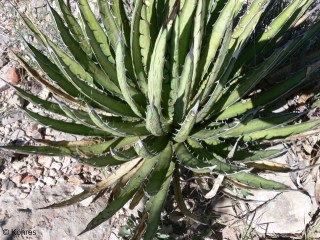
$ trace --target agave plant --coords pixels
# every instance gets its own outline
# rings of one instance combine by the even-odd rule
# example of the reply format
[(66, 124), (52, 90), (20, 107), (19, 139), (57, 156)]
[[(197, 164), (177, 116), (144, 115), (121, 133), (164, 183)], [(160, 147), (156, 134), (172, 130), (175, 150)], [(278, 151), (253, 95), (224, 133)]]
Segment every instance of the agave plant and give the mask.
[[(299, 21), (315, 0), (294, 0), (286, 4), (271, 0), (257, 0), (250, 3), (238, 0), (163, 0), (135, 0), (132, 17), (128, 18), (123, 1), (117, 0), (98, 0), (100, 16), (95, 16), (87, 0), (78, 0), (79, 16), (74, 16), (63, 0), (58, 0), (59, 14), (53, 7), (49, 8), (64, 45), (60, 47), (44, 33), (26, 16), (21, 13), (21, 19), (43, 46), (43, 52), (25, 39), (31, 57), (45, 75), (41, 74), (27, 61), (25, 56), (16, 56), (23, 67), (38, 81), (51, 91), (54, 98), (47, 100), (42, 99), (14, 86), (18, 94), (35, 105), (53, 113), (45, 116), (27, 109), (23, 109), (30, 118), (45, 126), (67, 133), (86, 136), (78, 142), (39, 140), (37, 146), (1, 146), (5, 149), (27, 154), (72, 156), (82, 163), (98, 167), (120, 166), (110, 176), (83, 192), (63, 202), (48, 206), (53, 208), (71, 204), (93, 195), (100, 195), (108, 188), (112, 193), (112, 198), (104, 209), (87, 226), (83, 233), (94, 228), (111, 217), (128, 202), (133, 206), (144, 197), (147, 202), (134, 238), (152, 239), (159, 223), (162, 209), (172, 184), (175, 198), (182, 212), (192, 218), (202, 222), (206, 220), (189, 212), (184, 203), (180, 185), (181, 169), (197, 176), (224, 176), (223, 184), (263, 189), (283, 190), (288, 189), (287, 185), (258, 176), (254, 170), (265, 170), (269, 167), (261, 161), (281, 154), (282, 150), (267, 150), (268, 144), (259, 144), (265, 140), (280, 139), (309, 130), (320, 124), (320, 120), (299, 121), (306, 114), (277, 108), (277, 103), (304, 87), (314, 84), (319, 76), (319, 51), (315, 51), (308, 61), (297, 60), (295, 69), (288, 70), (294, 54), (310, 44), (320, 31), (320, 23), (315, 20), (307, 25)], [(290, 171), (290, 167), (270, 167), (269, 170)]]

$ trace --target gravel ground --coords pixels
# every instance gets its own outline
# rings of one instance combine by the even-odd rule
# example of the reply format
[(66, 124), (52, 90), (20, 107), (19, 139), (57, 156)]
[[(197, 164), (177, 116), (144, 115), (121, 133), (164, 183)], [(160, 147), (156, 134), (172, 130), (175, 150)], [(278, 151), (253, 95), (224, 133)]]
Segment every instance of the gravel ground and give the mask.
[[(122, 225), (127, 227), (124, 232), (130, 234), (131, 226), (136, 224), (138, 215), (137, 211), (132, 211), (126, 206), (109, 221), (95, 229), (81, 236), (77, 236), (91, 219), (105, 206), (108, 194), (91, 204), (92, 198), (87, 199), (80, 203), (69, 207), (52, 210), (38, 209), (67, 198), (86, 187), (102, 180), (107, 172), (107, 169), (97, 169), (79, 164), (73, 159), (65, 157), (25, 156), (0, 151), (0, 225), (3, 231), (0, 235), (1, 239), (116, 239)], [(319, 239), (318, 206), (315, 191), (318, 176), (317, 169), (288, 174), (267, 175), (266, 176), (288, 184), (294, 189), (301, 189), (305, 191), (291, 191), (280, 194), (276, 192), (255, 191), (253, 197), (255, 201), (250, 202), (228, 197), (227, 192), (214, 199), (205, 199), (198, 194), (202, 191), (197, 183), (184, 188), (184, 192), (188, 195), (186, 203), (192, 210), (199, 214), (213, 214), (221, 215), (217, 222), (223, 222), (224, 225), (214, 223), (210, 226), (204, 226), (193, 222), (183, 217), (170, 198), (167, 204), (161, 225), (161, 232), (163, 237), (170, 235), (172, 239), (192, 239), (192, 237), (202, 235), (202, 239), (245, 239), (259, 239), (258, 234), (263, 239), (267, 239), (265, 233), (274, 238), (287, 237), (291, 239), (300, 239), (306, 234), (312, 239)], [(16, 95), (13, 90), (0, 79), (0, 144), (34, 144), (32, 139), (65, 140), (80, 140), (80, 136), (74, 136), (61, 133), (42, 126), (28, 120), (20, 109), (26, 107), (36, 109)], [(24, 46), (19, 39), (19, 34), (31, 40), (29, 33), (17, 22), (17, 15), (13, 10), (8, 1), (2, 1), (0, 7), (0, 77), (14, 85), (18, 85), (44, 98), (51, 98), (50, 93), (37, 84), (18, 66), (8, 48), (18, 52), (24, 52)], [(302, 139), (292, 148), (293, 154), (287, 154), (273, 161), (293, 163), (313, 159), (317, 156), (320, 143), (320, 138), (316, 135), (309, 138)], [(54, 41), (56, 32), (49, 23), (50, 19), (46, 12), (46, 0), (20, 0), (18, 6), (19, 10), (33, 17), (45, 31), (51, 35)], [(132, 221), (128, 223), (125, 217), (133, 214)], [(71, 1), (71, 8), (76, 11), (74, 1)], [(97, 11), (96, 5), (92, 4), (93, 9)], [(254, 232), (251, 227), (255, 227)]]
[[(97, 169), (79, 164), (74, 159), (66, 157), (26, 156), (4, 152), (0, 152), (0, 225), (2, 229), (0, 233), (0, 239), (119, 239), (116, 237), (120, 226), (126, 220), (118, 220), (119, 224), (113, 228), (108, 222), (81, 236), (77, 236), (85, 227), (87, 223), (103, 209), (107, 201), (107, 194), (93, 204), (89, 206), (94, 198), (88, 198), (80, 203), (69, 207), (52, 210), (44, 210), (40, 208), (68, 198), (73, 194), (81, 192), (86, 187), (101, 181), (107, 172), (102, 169)], [(0, 80), (0, 109), (1, 113), (0, 124), (0, 142), (2, 146), (11, 143), (22, 145), (35, 143), (32, 139), (63, 140), (77, 141), (81, 137), (61, 133), (42, 126), (29, 120), (23, 113), (21, 109), (27, 107), (41, 113), (45, 110), (38, 109), (21, 99), (4, 81)], [(18, 85), (45, 99), (50, 98), (50, 93), (40, 85), (35, 82), (19, 67), (9, 49), (19, 53), (25, 50), (19, 35), (29, 38), (29, 34), (20, 24), (16, 14), (8, 1), (0, 2), (0, 20), (1, 24), (0, 33), (0, 77), (14, 85)], [(33, 17), (45, 31), (54, 37), (55, 31), (47, 22), (51, 21), (46, 12), (46, 1), (42, 0), (20, 1), (17, 6), (20, 11)], [(117, 215), (124, 214), (124, 210)], [(73, 2), (71, 7), (75, 7)]]

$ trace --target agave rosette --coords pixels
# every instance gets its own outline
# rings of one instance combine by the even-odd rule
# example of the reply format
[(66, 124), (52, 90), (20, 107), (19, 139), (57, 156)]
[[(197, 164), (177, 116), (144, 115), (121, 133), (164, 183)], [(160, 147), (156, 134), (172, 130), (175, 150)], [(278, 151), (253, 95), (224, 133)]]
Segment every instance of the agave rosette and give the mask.
[[(319, 33), (320, 23), (315, 21), (307, 27), (296, 29), (296, 23), (314, 2), (309, 0), (293, 0), (276, 15), (272, 14), (277, 1), (267, 0), (252, 1), (249, 5), (243, 0), (202, 0), (198, 1), (184, 0), (149, 1), (135, 0), (132, 20), (128, 20), (123, 1), (98, 0), (100, 14), (99, 19), (95, 16), (86, 0), (78, 0), (80, 16), (74, 17), (63, 0), (57, 0), (60, 14), (49, 5), (50, 11), (67, 51), (60, 48), (48, 37), (26, 16), (21, 13), (21, 19), (47, 51), (43, 53), (26, 40), (32, 58), (45, 75), (41, 75), (21, 56), (17, 56), (24, 68), (38, 81), (51, 91), (57, 101), (45, 100), (31, 94), (18, 87), (14, 87), (19, 95), (33, 104), (68, 120), (60, 120), (25, 109), (27, 115), (42, 125), (71, 134), (86, 136), (83, 140), (77, 142), (41, 140), (42, 146), (2, 146), (2, 148), (27, 154), (72, 156), (82, 163), (97, 167), (120, 166), (103, 181), (66, 201), (48, 207), (58, 207), (71, 204), (111, 188), (114, 199), (87, 226), (84, 232), (92, 229), (108, 219), (133, 198), (132, 206), (145, 196), (146, 201), (143, 219), (137, 229), (136, 238), (143, 235), (145, 239), (151, 239), (157, 229), (161, 213), (171, 182), (178, 205), (186, 215), (200, 221), (204, 220), (188, 212), (183, 202), (180, 186), (180, 169), (188, 169), (198, 176), (207, 175), (224, 175), (226, 181), (246, 185), (252, 188), (283, 190), (289, 188), (284, 184), (265, 179), (251, 172), (251, 167), (266, 169), (264, 165), (256, 162), (282, 154), (281, 150), (264, 150), (265, 145), (258, 145), (262, 140), (279, 139), (311, 129), (319, 125), (320, 120), (313, 120), (296, 123), (303, 114), (289, 111), (275, 111), (275, 103), (304, 87), (313, 84), (319, 76), (319, 54), (315, 54), (308, 60), (286, 75), (276, 74), (286, 68), (289, 59)], [(276, 170), (289, 171), (284, 166)], [(263, 87), (258, 86), (267, 81)]]

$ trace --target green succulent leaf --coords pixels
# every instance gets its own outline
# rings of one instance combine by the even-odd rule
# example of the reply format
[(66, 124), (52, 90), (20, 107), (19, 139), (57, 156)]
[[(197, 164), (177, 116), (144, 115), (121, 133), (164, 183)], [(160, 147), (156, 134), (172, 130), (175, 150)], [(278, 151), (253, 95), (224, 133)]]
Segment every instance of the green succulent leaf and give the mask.
[[(65, 140), (59, 141), (53, 141), (36, 139), (36, 141), (46, 145), (48, 146), (38, 146), (39, 150), (39, 153), (46, 155), (47, 152), (49, 155), (59, 155), (64, 154), (74, 156), (94, 156), (108, 153), (112, 149), (121, 149), (129, 146), (135, 143), (139, 138), (137, 137), (130, 137), (126, 138), (111, 138), (104, 141), (93, 141), (93, 143), (82, 145), (76, 145), (83, 143), (80, 141), (75, 142), (63, 141)], [(23, 150), (26, 148), (26, 151), (29, 147), (33, 150), (30, 146), (21, 146), (20, 149)]]
[[(140, 48), (148, 48), (150, 44), (150, 43), (146, 42), (148, 41), (147, 36), (143, 39), (143, 45), (140, 46), (140, 38), (144, 37), (140, 35), (140, 22), (142, 22), (141, 18), (143, 13), (142, 14), (143, 4), (143, 0), (138, 0), (135, 5), (132, 23), (131, 28), (131, 51), (133, 63), (135, 74), (136, 77), (139, 85), (142, 92), (147, 96), (147, 76), (144, 70), (143, 62), (142, 49)], [(141, 30), (143, 33), (148, 34), (144, 31), (147, 31), (145, 26), (142, 25)], [(144, 56), (145, 59), (148, 56)]]
[(254, 174), (243, 172), (242, 172), (226, 176), (231, 179), (252, 187), (259, 189), (278, 190), (286, 190), (290, 189), (287, 185), (271, 180), (266, 179), (262, 177), (258, 176)]
[(145, 187), (146, 191), (149, 195), (156, 195), (161, 188), (161, 186), (164, 182), (165, 178), (169, 177), (170, 179), (170, 174), (168, 177), (168, 173), (172, 172), (172, 166), (173, 164), (171, 160), (173, 151), (171, 142), (169, 142), (165, 149), (160, 153), (160, 156), (158, 161), (156, 164), (151, 176), (150, 175), (149, 180), (147, 186)]
[[(94, 38), (94, 40), (99, 46), (98, 48), (110, 62), (114, 62), (114, 59), (112, 55), (108, 37), (107, 36), (90, 8), (89, 4), (87, 0), (79, 0), (78, 2), (82, 17), (86, 26), (87, 33), (87, 35), (89, 31), (92, 35), (90, 36), (89, 37), (91, 45)], [(115, 45), (117, 37), (116, 38), (114, 43)], [(98, 50), (98, 49), (93, 49), (95, 50), (93, 51)], [(97, 56), (98, 60), (99, 62), (99, 58)], [(91, 36), (94, 37), (90, 38)]]
[(127, 202), (131, 199), (136, 191), (140, 186), (145, 178), (150, 172), (155, 164), (158, 160), (158, 156), (156, 156), (150, 159), (144, 159), (144, 161), (140, 168), (137, 171), (134, 176), (130, 179), (128, 183), (121, 192), (117, 198), (113, 201), (89, 223), (84, 231), (79, 234), (82, 234), (94, 228), (103, 222), (107, 220), (116, 212)]
[(174, 169), (174, 163), (170, 161), (170, 164), (165, 176), (166, 177), (162, 180), (162, 184), (160, 187), (158, 192), (153, 196), (152, 195), (146, 205), (146, 211), (148, 214), (147, 227), (144, 234), (144, 238), (147, 239), (152, 239), (157, 229), (157, 227), (160, 221), (161, 212), (163, 208), (166, 198), (168, 194), (171, 180), (171, 176)]
[(174, 103), (175, 105), (177, 99), (179, 86), (180, 82), (179, 78), (180, 74), (180, 68), (179, 61), (180, 63), (179, 54), (179, 31), (180, 33), (179, 24), (180, 19), (179, 15), (178, 15), (174, 22), (174, 26), (172, 30), (171, 43), (171, 52), (170, 59), (171, 64), (170, 68), (171, 72), (171, 80), (170, 87), (171, 87), (170, 94), (170, 99), (168, 103), (168, 114), (171, 120), (174, 116)]
[(14, 151), (15, 153), (26, 154), (46, 155), (53, 156), (69, 156), (76, 155), (77, 153), (75, 149), (73, 150), (63, 147), (41, 146), (21, 146), (10, 145), (6, 146), (1, 146), (2, 149)]
[(238, 102), (234, 104), (219, 114), (216, 119), (218, 120), (222, 120), (242, 114), (251, 109), (255, 106), (259, 106), (263, 107), (271, 104), (290, 93), (294, 89), (302, 85), (302, 84), (306, 84), (308, 80), (311, 81), (313, 76), (307, 74), (312, 72), (310, 68), (306, 68), (300, 71), (299, 71), (292, 76), (288, 78), (280, 83), (263, 92), (258, 94), (255, 98), (249, 99), (245, 102)]
[(166, 27), (162, 28), (160, 33), (158, 36), (153, 52), (150, 65), (150, 69), (148, 75), (149, 76), (148, 83), (148, 98), (150, 103), (153, 103), (159, 114), (160, 114), (161, 106), (161, 99), (162, 83), (164, 74), (163, 71), (165, 56), (167, 42), (168, 28), (165, 26)]
[(43, 125), (59, 131), (71, 134), (86, 136), (110, 136), (110, 134), (103, 131), (87, 127), (87, 126), (80, 124), (76, 124), (71, 122), (67, 122), (50, 118), (42, 115), (38, 114), (26, 109), (25, 111), (30, 118), (39, 123)]
[(78, 47), (79, 43), (73, 38), (69, 32), (69, 29), (64, 25), (63, 21), (55, 10), (51, 8), (51, 11), (60, 32), (61, 37), (64, 42), (77, 61), (83, 68), (86, 72), (90, 73), (95, 81), (107, 90), (121, 97), (119, 89), (109, 78), (109, 76), (103, 72), (100, 67), (96, 64), (90, 59), (88, 59), (87, 55), (82, 49)]
[(320, 120), (313, 120), (315, 121), (310, 121), (298, 124), (291, 125), (280, 127), (276, 127), (252, 133), (246, 134), (244, 134), (243, 139), (245, 141), (250, 141), (260, 139), (268, 139), (283, 138), (291, 135), (300, 133), (313, 128), (319, 125), (320, 124)]
[(199, 106), (199, 102), (198, 101), (195, 105), (195, 106), (192, 107), (187, 115), (181, 125), (181, 127), (176, 134), (173, 139), (177, 142), (184, 142), (188, 137), (193, 127), (196, 122), (197, 115), (197, 111)]
[(151, 133), (156, 136), (160, 136), (164, 134), (164, 133), (161, 120), (160, 117), (159, 112), (154, 105), (152, 101), (151, 105), (147, 106), (146, 123), (146, 127), (150, 133)]
[(225, 32), (228, 28), (229, 25), (237, 14), (235, 14), (237, 2), (241, 2), (239, 1), (233, 0), (229, 0), (225, 5), (213, 27), (210, 37), (207, 44), (205, 46), (203, 51), (204, 57), (201, 58), (199, 64), (200, 70), (199, 68), (198, 77), (202, 78), (206, 74), (208, 70), (210, 65), (214, 58), (225, 33)]
[(127, 16), (125, 11), (125, 7), (122, 1), (120, 0), (114, 0), (110, 7), (114, 15), (114, 18), (119, 29), (121, 28), (124, 33), (124, 37), (126, 45), (127, 46), (129, 46), (130, 40), (130, 29), (129, 20)]
[(116, 21), (111, 10), (111, 3), (107, 2), (109, 1), (101, 0), (103, 1), (98, 1), (99, 7), (100, 12), (102, 19), (108, 38), (109, 39), (113, 49), (116, 49), (117, 43), (118, 41), (119, 29), (117, 25)]
[[(43, 77), (35, 70), (22, 58), (16, 55), (20, 63), (26, 70), (30, 75), (34, 77), (37, 81), (45, 86), (54, 93), (58, 95), (64, 99), (66, 101), (76, 102), (75, 98), (79, 97), (81, 99), (82, 95), (67, 79), (62, 76), (64, 75), (58, 75), (59, 71), (54, 64), (51, 64), (51, 62), (47, 62), (38, 61), (39, 64), (42, 68), (43, 64), (45, 67), (42, 69), (46, 69), (46, 68), (50, 69), (47, 73), (50, 78), (55, 82), (53, 83), (49, 82), (48, 80)], [(50, 75), (51, 71), (52, 69), (52, 73), (55, 75)], [(54, 84), (59, 86), (60, 87), (54, 86), (54, 85)]]
[(222, 173), (234, 172), (239, 170), (239, 168), (220, 161), (213, 156), (212, 155), (210, 159), (200, 159), (194, 154), (193, 156), (192, 151), (193, 150), (189, 145), (189, 151), (186, 145), (187, 144), (182, 143), (175, 145), (175, 153), (176, 151), (178, 161), (186, 167), (193, 171), (193, 172), (200, 173), (209, 173), (213, 171), (216, 171)]
[(183, 5), (182, 6), (181, 12), (179, 18), (179, 47), (179, 59), (182, 61), (178, 63), (182, 66), (183, 64), (182, 60), (184, 60), (190, 48), (190, 44), (187, 39), (190, 39), (192, 31), (192, 25), (193, 19), (192, 17), (196, 8), (198, 2), (194, 1), (185, 1)]
[(73, 36), (78, 42), (83, 51), (91, 58), (92, 58), (92, 50), (90, 46), (90, 44), (85, 35), (80, 25), (77, 20), (72, 14), (67, 6), (64, 2), (63, 0), (57, 0), (58, 4), (63, 15), (63, 17), (67, 25)]
[(185, 114), (188, 108), (192, 84), (191, 86), (190, 83), (192, 81), (194, 62), (193, 50), (192, 48), (186, 58), (181, 77), (179, 81), (179, 86), (177, 92), (176, 101), (174, 105), (174, 121), (175, 123), (179, 123), (185, 116)]
[(116, 53), (116, 60), (117, 74), (120, 88), (123, 96), (126, 101), (131, 108), (137, 116), (142, 117), (143, 115), (143, 108), (137, 104), (134, 100), (131, 95), (133, 95), (130, 88), (126, 75), (125, 60), (124, 62), (125, 54), (125, 48), (124, 43), (122, 38), (122, 34), (120, 31), (119, 39), (117, 44)]
[(147, 138), (143, 139), (139, 139), (139, 141), (137, 141), (135, 145), (135, 149), (138, 155), (144, 158), (150, 158), (156, 155), (158, 155), (164, 150), (166, 146), (168, 141), (168, 137), (164, 135), (164, 136), (159, 137), (155, 138), (154, 136), (148, 136)]
[(50, 101), (44, 100), (27, 92), (20, 88), (19, 88), (12, 85), (10, 86), (15, 89), (16, 93), (24, 99), (38, 106), (42, 107), (42, 108), (51, 112), (54, 113), (64, 116), (66, 116), (65, 112), (64, 111), (60, 109), (59, 104)]
[(104, 120), (92, 107), (88, 106), (88, 113), (91, 119), (100, 129), (109, 133), (115, 136), (121, 137), (140, 136), (149, 135), (148, 131), (146, 129), (142, 124), (138, 122), (136, 123), (129, 123), (116, 121), (113, 119), (108, 119), (108, 118)]

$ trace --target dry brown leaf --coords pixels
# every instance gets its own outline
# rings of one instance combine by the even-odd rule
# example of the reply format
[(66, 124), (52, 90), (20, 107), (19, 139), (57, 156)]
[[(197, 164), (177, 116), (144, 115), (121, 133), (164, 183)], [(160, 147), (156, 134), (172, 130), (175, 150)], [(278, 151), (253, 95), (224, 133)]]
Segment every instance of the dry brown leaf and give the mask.
[(253, 167), (257, 169), (264, 170), (269, 170), (277, 172), (284, 172), (292, 170), (288, 164), (279, 163), (271, 161), (265, 160), (261, 161), (251, 162), (243, 163), (249, 167)]
[(142, 186), (140, 188), (135, 194), (130, 203), (129, 209), (133, 210), (139, 203), (141, 200), (145, 195), (144, 191), (144, 187), (142, 183)]
[(98, 138), (94, 138), (96, 139), (85, 139), (74, 141), (67, 141), (63, 140), (59, 141), (52, 141), (45, 139), (34, 139), (36, 142), (44, 144), (51, 146), (60, 146), (65, 147), (88, 146), (100, 143), (102, 142), (102, 139)]
[(139, 224), (138, 227), (137, 227), (133, 237), (132, 236), (132, 240), (137, 240), (141, 239), (147, 227), (147, 224), (148, 214), (145, 210), (144, 212), (141, 219)]

